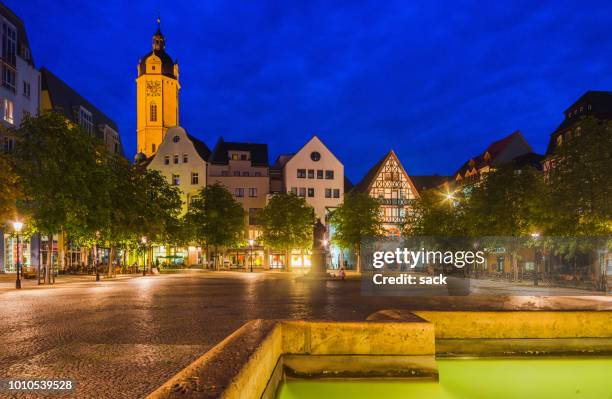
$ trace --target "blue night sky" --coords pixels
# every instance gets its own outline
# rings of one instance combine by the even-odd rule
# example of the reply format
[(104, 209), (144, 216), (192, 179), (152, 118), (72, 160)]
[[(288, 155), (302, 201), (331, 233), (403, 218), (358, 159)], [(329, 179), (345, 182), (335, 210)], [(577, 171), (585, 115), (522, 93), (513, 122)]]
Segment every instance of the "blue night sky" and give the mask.
[(562, 120), (562, 111), (588, 89), (612, 90), (612, 2), (549, 2), (423, 2), (419, 5), (404, 1), (338, 1), (270, 2), (206, 0), (161, 2), (141, 1), (66, 1), (10, 0), (6, 2), (25, 22), (36, 65), (48, 67), (117, 122), (128, 158), (135, 153), (135, 81), (137, 60), (150, 50), (157, 14), (160, 9), (168, 53), (179, 61), (181, 90), (181, 125), (212, 147), (220, 135), (227, 140), (269, 143), (271, 163), (278, 154), (297, 151), (313, 134), (319, 135), (345, 165), (347, 175), (354, 183), (392, 147), (397, 152), (409, 174), (452, 174), (467, 158), (482, 151), (487, 145), (519, 128), (537, 152), (544, 152), (549, 135)]

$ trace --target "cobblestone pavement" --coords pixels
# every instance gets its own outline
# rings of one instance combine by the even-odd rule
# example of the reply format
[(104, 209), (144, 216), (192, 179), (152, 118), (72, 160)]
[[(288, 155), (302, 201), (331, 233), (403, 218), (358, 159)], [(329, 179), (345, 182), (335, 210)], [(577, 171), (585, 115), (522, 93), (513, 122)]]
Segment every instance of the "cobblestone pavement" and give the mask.
[[(76, 282), (48, 288), (28, 288), (20, 290), (0, 290), (0, 378), (40, 378), (71, 379), (77, 382), (77, 390), (63, 396), (79, 398), (138, 398), (146, 395), (249, 319), (258, 318), (306, 318), (363, 319), (375, 311), (387, 308), (426, 309), (612, 309), (612, 297), (508, 297), (498, 296), (429, 298), (361, 297), (359, 280), (335, 281), (313, 281), (298, 279), (293, 275), (280, 273), (256, 273), (200, 272), (194, 271), (178, 274), (129, 278), (96, 282)], [(19, 397), (37, 397), (30, 393)], [(56, 397), (49, 394), (38, 397)]]

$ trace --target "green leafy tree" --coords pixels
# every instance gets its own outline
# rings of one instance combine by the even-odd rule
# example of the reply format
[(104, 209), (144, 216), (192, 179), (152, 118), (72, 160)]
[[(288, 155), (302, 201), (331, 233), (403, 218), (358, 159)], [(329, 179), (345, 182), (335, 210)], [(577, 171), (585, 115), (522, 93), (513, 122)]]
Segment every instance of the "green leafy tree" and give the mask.
[(295, 249), (304, 250), (312, 249), (313, 233), (313, 228), (315, 221), (313, 208), (306, 202), (305, 198), (299, 197), (291, 193), (280, 193), (273, 196), (268, 203), (260, 212), (258, 216), (262, 229), (261, 241), (270, 248), (277, 250), (281, 250), (285, 252), (286, 265), (286, 270), (289, 270), (291, 255), (291, 250)]
[(530, 166), (519, 168), (510, 163), (486, 175), (481, 183), (475, 187), (465, 205), (465, 219), (469, 237), (486, 237), (481, 244), (491, 247), (504, 247), (510, 253), (512, 265), (513, 278), (518, 280), (518, 262), (520, 255), (520, 249), (525, 248), (525, 238), (535, 233), (541, 234), (545, 217), (546, 210), (545, 205), (546, 189), (541, 172)]
[[(19, 212), (29, 217), (29, 222), (36, 231), (48, 236), (48, 243), (52, 243), (53, 234), (68, 231), (82, 231), (88, 214), (89, 202), (92, 198), (90, 190), (93, 183), (87, 180), (92, 167), (96, 162), (93, 142), (91, 135), (85, 134), (81, 128), (69, 124), (62, 115), (55, 112), (46, 112), (36, 117), (26, 118), (16, 131), (15, 169), (19, 177), (23, 191), (22, 197), (18, 203)], [(48, 255), (45, 281), (50, 283), (50, 272), (52, 265), (52, 257)]]
[(335, 228), (335, 233), (332, 239), (336, 244), (342, 248), (354, 250), (357, 256), (357, 271), (361, 271), (360, 257), (361, 245), (363, 239), (367, 237), (380, 237), (384, 236), (383, 223), (380, 205), (378, 201), (365, 193), (347, 193), (344, 197), (344, 202), (331, 214), (331, 223)]
[(19, 196), (19, 186), (18, 177), (13, 168), (12, 160), (6, 155), (0, 152), (0, 187), (2, 188), (0, 191), (0, 224), (4, 221), (12, 219), (16, 217), (16, 203)]
[(550, 169), (546, 177), (550, 191), (548, 229), (550, 234), (560, 236), (604, 236), (612, 234), (612, 121), (601, 121), (588, 117), (574, 130), (571, 137), (566, 137), (562, 145), (558, 146), (553, 156)]
[(414, 201), (409, 212), (403, 227), (403, 235), (407, 236), (428, 237), (462, 237), (467, 235), (467, 231), (463, 209), (463, 205), (466, 201), (459, 192), (452, 194), (443, 193), (436, 189), (431, 189), (423, 191), (419, 198)]
[(136, 201), (133, 208), (137, 213), (128, 219), (135, 221), (134, 229), (137, 233), (135, 237), (146, 237), (146, 250), (148, 251), (147, 264), (148, 269), (152, 270), (152, 244), (164, 244), (170, 241), (170, 234), (178, 223), (182, 207), (180, 191), (177, 187), (169, 184), (159, 171), (153, 170), (140, 170), (135, 173), (134, 186)]
[(187, 229), (192, 232), (194, 240), (203, 244), (209, 249), (213, 247), (215, 263), (219, 248), (238, 246), (244, 242), (245, 214), (241, 205), (224, 186), (217, 183), (212, 185), (204, 187), (189, 205), (186, 217)]

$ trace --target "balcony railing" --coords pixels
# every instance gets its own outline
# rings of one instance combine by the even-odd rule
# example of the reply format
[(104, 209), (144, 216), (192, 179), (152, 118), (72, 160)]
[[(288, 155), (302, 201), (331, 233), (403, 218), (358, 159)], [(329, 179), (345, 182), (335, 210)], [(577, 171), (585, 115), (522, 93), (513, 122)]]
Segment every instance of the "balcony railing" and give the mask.
[(390, 198), (379, 198), (378, 201), (379, 201), (381, 205), (390, 205), (401, 206), (405, 206), (409, 205), (412, 200), (408, 199)]

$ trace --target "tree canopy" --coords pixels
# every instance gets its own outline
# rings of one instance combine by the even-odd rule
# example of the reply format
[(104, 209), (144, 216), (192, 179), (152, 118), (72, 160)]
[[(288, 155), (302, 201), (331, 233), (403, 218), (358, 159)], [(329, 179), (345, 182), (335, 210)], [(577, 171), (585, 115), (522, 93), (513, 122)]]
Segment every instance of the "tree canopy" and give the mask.
[(185, 220), (188, 228), (192, 233), (194, 241), (216, 248), (244, 245), (245, 214), (242, 206), (225, 187), (217, 183), (212, 185), (204, 187), (189, 205)]
[(306, 202), (305, 198), (299, 197), (292, 193), (280, 193), (274, 195), (263, 209), (258, 213), (258, 218), (262, 228), (262, 232), (261, 239), (264, 244), (274, 249), (288, 251), (294, 249), (302, 249), (304, 250), (312, 248), (313, 232), (313, 228), (315, 221), (313, 208)]

